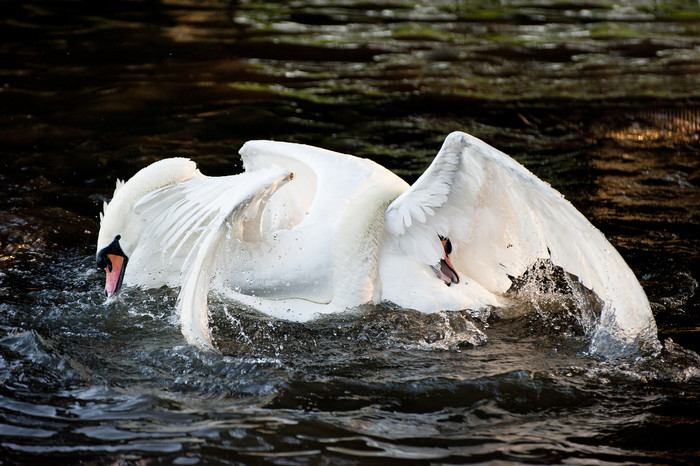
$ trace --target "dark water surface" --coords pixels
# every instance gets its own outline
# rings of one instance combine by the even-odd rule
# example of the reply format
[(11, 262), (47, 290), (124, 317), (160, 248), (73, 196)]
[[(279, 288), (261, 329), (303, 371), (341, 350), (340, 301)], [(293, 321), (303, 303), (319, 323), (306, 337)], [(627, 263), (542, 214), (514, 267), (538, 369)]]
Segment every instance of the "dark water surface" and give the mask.
[[(564, 2), (377, 2), (335, 2), (116, 1), (12, 1), (0, 3), (0, 428), (0, 464), (23, 463), (331, 464), (519, 462), (696, 464), (700, 452), (700, 314), (697, 286), (700, 267), (700, 12), (697, 2), (587, 2), (584, 7)], [(101, 199), (111, 195), (116, 177), (126, 178), (148, 163), (172, 154), (193, 158), (205, 174), (228, 174), (241, 170), (237, 150), (245, 140), (260, 138), (302, 142), (372, 158), (412, 182), (426, 168), (446, 134), (459, 128), (507, 152), (566, 195), (611, 240), (637, 274), (650, 299), (665, 349), (658, 355), (613, 361), (591, 357), (577, 311), (566, 308), (555, 292), (543, 293), (531, 313), (515, 320), (481, 319), (459, 311), (428, 316), (383, 305), (306, 324), (279, 323), (220, 301), (212, 305), (221, 354), (202, 352), (185, 344), (174, 316), (176, 290), (127, 290), (116, 303), (102, 303), (103, 273), (93, 265)]]

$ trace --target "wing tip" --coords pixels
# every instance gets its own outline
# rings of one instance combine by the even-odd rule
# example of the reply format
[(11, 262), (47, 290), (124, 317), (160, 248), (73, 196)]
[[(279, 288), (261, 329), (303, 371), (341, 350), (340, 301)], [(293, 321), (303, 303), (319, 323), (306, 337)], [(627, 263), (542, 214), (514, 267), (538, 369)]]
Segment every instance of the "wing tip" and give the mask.
[(255, 140), (249, 140), (251, 141), (246, 141), (241, 147), (239, 150), (239, 154), (243, 156), (250, 155), (256, 150), (256, 146), (258, 145), (259, 141)]
[(468, 145), (471, 141), (471, 139), (476, 139), (467, 133), (460, 131), (454, 131), (449, 133), (445, 139), (445, 145)]

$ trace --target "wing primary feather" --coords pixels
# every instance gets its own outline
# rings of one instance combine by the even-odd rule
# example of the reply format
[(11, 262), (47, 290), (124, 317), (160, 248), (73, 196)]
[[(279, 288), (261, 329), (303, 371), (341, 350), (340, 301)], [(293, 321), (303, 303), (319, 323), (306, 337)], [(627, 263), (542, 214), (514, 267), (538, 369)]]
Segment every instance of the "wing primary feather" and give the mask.
[(253, 181), (246, 186), (239, 186), (227, 193), (227, 203), (218, 203), (211, 221), (203, 225), (203, 231), (197, 238), (193, 247), (185, 261), (186, 270), (178, 300), (178, 306), (182, 327), (182, 332), (189, 342), (205, 349), (213, 349), (209, 332), (208, 320), (207, 297), (209, 289), (209, 281), (216, 271), (224, 254), (219, 253), (225, 246), (229, 236), (229, 225), (240, 225), (244, 218), (260, 220), (257, 210), (262, 209), (266, 201), (278, 188), (291, 179), (291, 173), (280, 169), (255, 171)]
[(457, 147), (445, 143), (433, 161), (428, 168), (410, 188), (399, 196), (387, 209), (385, 213), (386, 228), (392, 233), (399, 235), (404, 234), (413, 224), (413, 219), (421, 223), (425, 223), (429, 217), (433, 217), (435, 213), (448, 199), (461, 166), (461, 154)]

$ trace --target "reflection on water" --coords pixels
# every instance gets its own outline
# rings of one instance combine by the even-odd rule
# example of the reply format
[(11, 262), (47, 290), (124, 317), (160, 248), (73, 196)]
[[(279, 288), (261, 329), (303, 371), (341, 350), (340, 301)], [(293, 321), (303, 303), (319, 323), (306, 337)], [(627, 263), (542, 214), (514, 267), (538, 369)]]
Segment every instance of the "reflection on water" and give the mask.
[[(588, 2), (584, 7), (562, 2), (365, 2), (101, 1), (5, 2), (0, 10), (0, 453), (9, 462), (63, 462), (286, 463), (463, 462), (692, 462), (698, 453), (694, 432), (698, 419), (699, 324), (698, 277), (700, 12), (696, 2)], [(653, 307), (665, 349), (659, 357), (611, 362), (596, 360), (586, 355), (585, 319), (545, 293), (533, 314), (505, 320), (454, 312), (426, 316), (381, 305), (307, 324), (279, 323), (221, 301), (214, 304), (221, 354), (203, 353), (185, 344), (173, 315), (177, 292), (127, 290), (119, 301), (104, 306), (93, 258), (101, 196), (110, 196), (115, 177), (127, 177), (148, 163), (169, 154), (192, 157), (207, 174), (228, 174), (241, 169), (236, 151), (246, 139), (264, 138), (308, 143), (372, 158), (411, 181), (425, 169), (447, 132), (465, 130), (511, 154), (562, 192), (608, 236), (638, 275)]]

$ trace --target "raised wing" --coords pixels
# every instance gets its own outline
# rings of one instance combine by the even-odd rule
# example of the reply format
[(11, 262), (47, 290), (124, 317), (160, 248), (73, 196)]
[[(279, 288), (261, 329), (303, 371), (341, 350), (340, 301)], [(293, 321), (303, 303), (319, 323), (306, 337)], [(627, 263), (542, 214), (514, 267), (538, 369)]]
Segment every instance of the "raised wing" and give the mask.
[(511, 285), (510, 277), (519, 277), (539, 259), (548, 259), (579, 279), (583, 285), (593, 290), (605, 304), (593, 335), (591, 346), (593, 352), (621, 354), (642, 347), (656, 346), (656, 327), (646, 295), (632, 272), (622, 258), (598, 230), (560, 194), (505, 154), (466, 133), (455, 132), (448, 136), (433, 163), (414, 185), (391, 204), (385, 213), (386, 229), (395, 235), (399, 248), (430, 265), (437, 264), (444, 253), (437, 235), (449, 237), (453, 246), (452, 263), (458, 271), (493, 292), (504, 293)]
[(407, 184), (397, 176), (382, 166), (370, 160), (307, 145), (293, 143), (259, 140), (247, 141), (240, 150), (246, 172), (273, 167), (282, 167), (295, 173), (295, 182), (281, 188), (278, 195), (268, 204), (267, 209), (270, 218), (282, 218), (291, 209), (302, 214), (299, 218), (286, 218), (289, 227), (297, 221), (305, 220), (309, 222), (321, 221), (326, 222), (338, 216), (353, 197), (369, 187), (383, 185), (401, 192), (408, 188)]
[(131, 284), (147, 287), (158, 287), (164, 285), (175, 287), (180, 286), (184, 261), (193, 248), (199, 236), (220, 210), (232, 207), (241, 195), (241, 190), (245, 196), (246, 183), (241, 181), (244, 177), (240, 175), (221, 177), (206, 177), (197, 170), (190, 179), (161, 188), (144, 196), (135, 204), (134, 209), (141, 219), (142, 228), (138, 245), (130, 258), (131, 269), (127, 277)]
[(382, 215), (387, 205), (410, 186), (385, 168), (369, 160), (306, 145), (268, 141), (249, 141), (240, 150), (246, 170), (257, 170), (267, 167), (284, 167), (294, 172), (295, 181), (284, 186), (270, 199), (265, 209), (263, 224), (273, 224), (264, 218), (283, 218), (291, 208), (301, 208), (297, 215), (301, 220), (289, 230), (281, 230), (275, 248), (285, 253), (275, 255), (286, 259), (301, 253), (299, 260), (288, 262), (298, 269), (279, 273), (279, 266), (275, 263), (275, 272), (264, 281), (271, 283), (282, 277), (290, 286), (275, 286), (290, 292), (265, 295), (276, 299), (300, 298), (320, 303), (351, 307), (371, 300), (381, 292), (376, 286), (379, 243), (383, 230)]
[(190, 343), (206, 348), (212, 348), (209, 332), (207, 300), (211, 278), (226, 261), (225, 249), (232, 243), (242, 243), (246, 235), (253, 235), (260, 231), (262, 214), (265, 203), (278, 188), (293, 177), (291, 173), (278, 169), (257, 171), (251, 176), (238, 176), (234, 185), (213, 199), (208, 196), (210, 187), (195, 192), (210, 201), (206, 206), (201, 206), (195, 216), (199, 220), (186, 220), (193, 227), (191, 236), (183, 239), (194, 243), (186, 259), (178, 303), (183, 334)]

